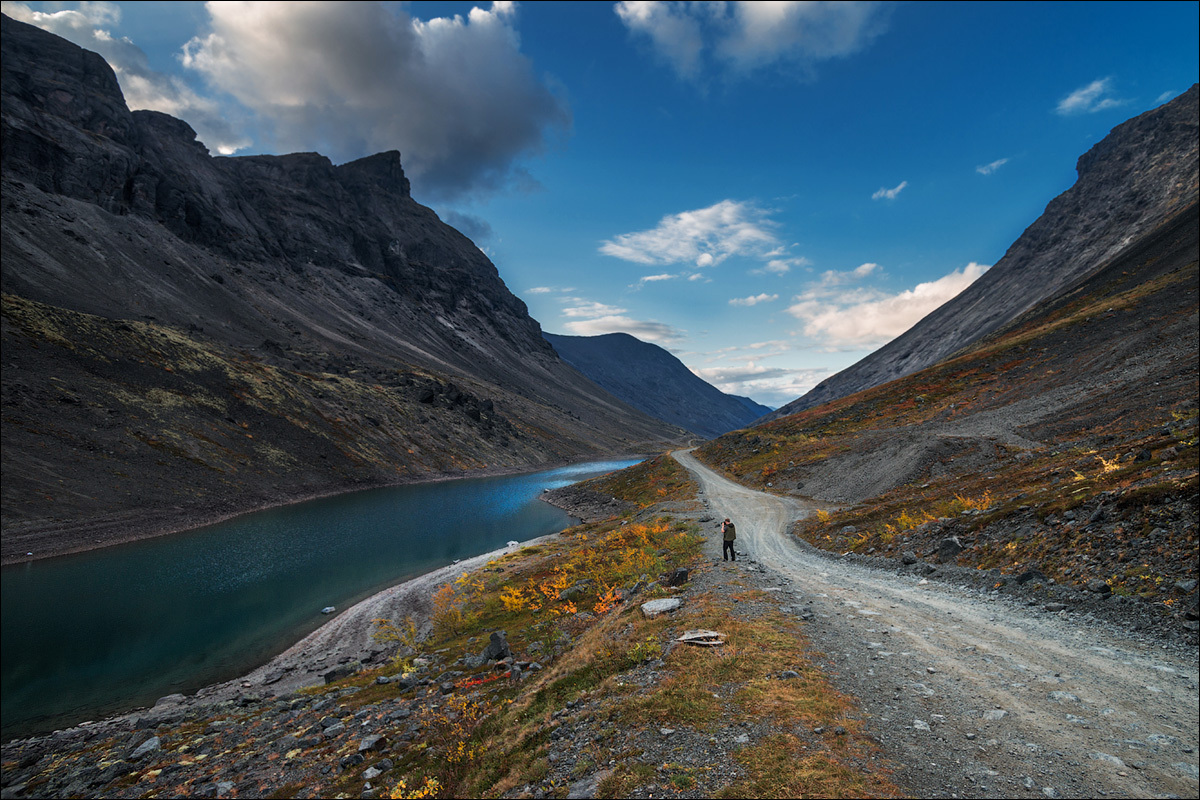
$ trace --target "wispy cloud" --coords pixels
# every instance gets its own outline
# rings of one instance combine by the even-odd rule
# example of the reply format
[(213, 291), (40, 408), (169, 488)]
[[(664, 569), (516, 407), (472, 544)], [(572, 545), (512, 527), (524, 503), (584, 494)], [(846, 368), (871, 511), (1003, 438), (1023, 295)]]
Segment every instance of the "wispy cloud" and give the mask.
[(708, 368), (692, 368), (693, 372), (706, 381), (726, 393), (743, 396), (752, 396), (759, 402), (775, 407), (781, 406), (803, 395), (832, 373), (830, 369), (797, 369), (765, 366), (754, 359), (743, 364)]
[(636, 36), (648, 41), (654, 52), (684, 79), (698, 79), (709, 68), (721, 69), (727, 75), (739, 77), (767, 67), (797, 67), (802, 76), (808, 76), (816, 63), (858, 53), (886, 28), (888, 6), (873, 2), (814, 3), (810, 2), (744, 2), (722, 3), (661, 2), (619, 2), (613, 8), (624, 25)]
[(872, 200), (881, 200), (879, 199), (894, 200), (907, 185), (907, 181), (903, 181), (898, 185), (890, 190), (883, 186), (872, 195)]
[(802, 267), (810, 265), (812, 262), (808, 259), (804, 257), (792, 257), (782, 257), (770, 258), (763, 267), (752, 270), (752, 274), (768, 274), (783, 275), (788, 273), (793, 267)]
[(1011, 159), (1007, 158), (1002, 158), (985, 165), (976, 166), (976, 172), (982, 175), (990, 175), (1003, 166)]
[(555, 290), (550, 287), (546, 287), (542, 286), (540, 287), (533, 287), (525, 291), (529, 294), (549, 294)]
[(851, 270), (844, 271), (830, 270), (823, 272), (820, 279), (823, 286), (839, 286), (862, 280), (880, 269), (879, 264), (872, 262), (866, 262)]
[(664, 323), (651, 320), (640, 320), (627, 316), (627, 309), (576, 297), (566, 297), (561, 300), (566, 305), (561, 314), (568, 319), (562, 326), (575, 335), (591, 336), (619, 332), (624, 332), (646, 341), (656, 342), (665, 346), (681, 341), (684, 337), (684, 332)]
[(690, 264), (702, 268), (718, 264), (732, 256), (758, 256), (778, 245), (772, 230), (778, 226), (767, 218), (766, 212), (747, 202), (725, 200), (708, 207), (666, 216), (652, 229), (618, 235), (601, 244), (600, 252), (626, 261), (647, 265)]
[(574, 334), (591, 336), (617, 332), (627, 333), (639, 339), (664, 345), (676, 343), (684, 338), (684, 332), (666, 324), (653, 321), (638, 320), (619, 315), (608, 315), (591, 319), (569, 322), (564, 326)]
[(640, 280), (641, 283), (666, 281), (678, 278), (680, 276), (673, 274), (658, 274), (654, 275), (643, 276)]
[(612, 306), (597, 302), (586, 301), (580, 298), (566, 298), (564, 302), (579, 304), (564, 308), (562, 314), (567, 317), (588, 317), (592, 318), (606, 316), (611, 316), (626, 313), (627, 309)]
[(909, 329), (912, 325), (955, 296), (981, 276), (990, 267), (973, 262), (936, 280), (918, 284), (914, 288), (890, 295), (873, 289), (855, 288), (848, 290), (835, 289), (836, 283), (823, 283), (798, 296), (788, 312), (804, 323), (804, 333), (831, 349), (855, 349), (880, 346)]
[(1058, 114), (1066, 116), (1098, 112), (1124, 105), (1126, 101), (1112, 97), (1112, 79), (1108, 77), (1096, 80), (1085, 86), (1075, 90), (1060, 100), (1056, 108)]
[(729, 305), (748, 307), (754, 306), (766, 302), (771, 302), (777, 300), (779, 296), (778, 294), (769, 294), (763, 293), (758, 295), (741, 298), (734, 298), (729, 300)]

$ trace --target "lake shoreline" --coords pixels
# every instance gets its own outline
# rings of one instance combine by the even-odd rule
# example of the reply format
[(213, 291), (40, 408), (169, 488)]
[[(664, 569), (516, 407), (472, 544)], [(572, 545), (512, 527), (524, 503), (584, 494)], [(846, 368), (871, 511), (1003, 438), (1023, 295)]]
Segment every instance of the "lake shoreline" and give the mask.
[[(550, 504), (571, 516), (554, 532), (504, 546), (414, 575), (397, 576), (401, 579), (339, 609), (313, 629), (297, 632), (292, 639), (279, 642), (279, 649), (265, 654), (261, 662), (244, 665), (233, 677), (184, 688), (178, 693), (167, 694), (152, 706), (146, 705), (148, 697), (123, 706), (112, 707), (87, 721), (62, 721), (65, 727), (22, 732), (14, 729), (4, 742), (53, 736), (62, 732), (130, 724), (136, 725), (162, 715), (165, 706), (179, 709), (198, 708), (229, 701), (252, 702), (323, 684), (329, 670), (370, 668), (383, 663), (389, 648), (372, 637), (378, 617), (400, 622), (411, 617), (423, 635), (431, 629), (432, 611), (431, 598), (438, 588), (496, 558), (548, 540), (580, 521), (581, 514), (573, 513), (569, 503), (558, 502)], [(545, 491), (531, 498), (546, 501), (551, 491)], [(538, 470), (514, 474), (537, 474), (547, 470)], [(420, 483), (437, 483), (445, 481), (424, 481)]]
[(518, 467), (497, 467), (465, 472), (439, 473), (390, 481), (364, 482), (355, 486), (313, 491), (295, 495), (281, 493), (278, 497), (241, 504), (235, 499), (223, 499), (224, 508), (205, 513), (194, 509), (139, 509), (103, 518), (84, 521), (65, 521), (54, 524), (36, 523), (25, 529), (19, 522), (5, 525), (0, 567), (7, 567), (180, 533), (221, 523), (245, 515), (331, 497), (378, 489), (467, 479), (499, 477), (540, 472), (595, 460), (647, 458), (648, 454), (597, 454), (572, 460), (562, 460)]

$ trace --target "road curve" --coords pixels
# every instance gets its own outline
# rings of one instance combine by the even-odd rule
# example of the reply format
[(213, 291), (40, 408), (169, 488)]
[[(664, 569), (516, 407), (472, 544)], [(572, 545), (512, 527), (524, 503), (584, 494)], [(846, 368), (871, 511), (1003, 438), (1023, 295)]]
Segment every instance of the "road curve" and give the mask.
[(694, 475), (711, 512), (738, 524), (738, 551), (774, 574), (809, 621), (806, 632), (816, 648), (825, 653), (838, 686), (858, 697), (870, 730), (899, 765), (896, 778), (920, 796), (1198, 797), (1199, 724), (1197, 651), (1165, 645), (1069, 612), (1051, 613), (997, 595), (890, 570), (870, 568), (817, 551), (787, 534), (791, 523), (807, 513), (801, 503), (747, 489), (713, 472), (687, 451), (674, 457)]

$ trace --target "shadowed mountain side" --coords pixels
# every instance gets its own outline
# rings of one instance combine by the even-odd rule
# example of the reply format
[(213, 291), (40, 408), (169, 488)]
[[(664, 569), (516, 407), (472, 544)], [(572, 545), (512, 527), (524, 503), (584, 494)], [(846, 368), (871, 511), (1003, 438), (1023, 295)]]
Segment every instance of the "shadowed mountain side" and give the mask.
[(605, 389), (641, 411), (708, 438), (745, 426), (771, 410), (747, 398), (725, 394), (694, 374), (684, 364), (661, 347), (641, 341), (628, 334), (616, 333), (590, 337), (557, 335), (546, 333), (545, 337), (562, 358)]
[(2, 18), (3, 336), (3, 557), (79, 548), (179, 527), (263, 505), (357, 487), (484, 470), (516, 470), (596, 456), (661, 449), (685, 435), (604, 392), (559, 358), (483, 252), (411, 197), (398, 152), (383, 153), (337, 167), (320, 154), (212, 158), (186, 123), (157, 112), (128, 112), (112, 71), (102, 58), (34, 27)]
[(1076, 185), (1050, 202), (1042, 215), (1021, 235), (999, 262), (960, 294), (940, 307), (893, 341), (848, 368), (828, 378), (803, 396), (771, 413), (764, 420), (777, 419), (906, 375), (938, 362), (1003, 325), (1098, 269), (1133, 241), (1196, 201), (1198, 190), (1198, 85), (1166, 104), (1115, 127), (1109, 135), (1078, 159)]

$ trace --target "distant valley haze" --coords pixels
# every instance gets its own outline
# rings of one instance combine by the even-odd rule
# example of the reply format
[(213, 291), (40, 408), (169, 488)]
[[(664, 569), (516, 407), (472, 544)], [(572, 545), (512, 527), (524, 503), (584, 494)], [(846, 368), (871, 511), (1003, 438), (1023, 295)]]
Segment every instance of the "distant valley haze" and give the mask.
[(1200, 19), (1196, 3), (731, 3), (720, 6), (680, 3), (3, 3), (3, 12), (101, 54), (114, 70), (130, 109), (157, 110), (186, 121), (213, 156), (317, 152), (338, 165), (397, 150), (414, 197), (484, 250), (503, 282), (547, 332), (575, 337), (622, 332), (663, 347), (720, 391), (779, 408), (884, 345), (983, 276), (1055, 197), (1076, 183), (1075, 160), (1118, 124), (1171, 100), (1198, 81)]

